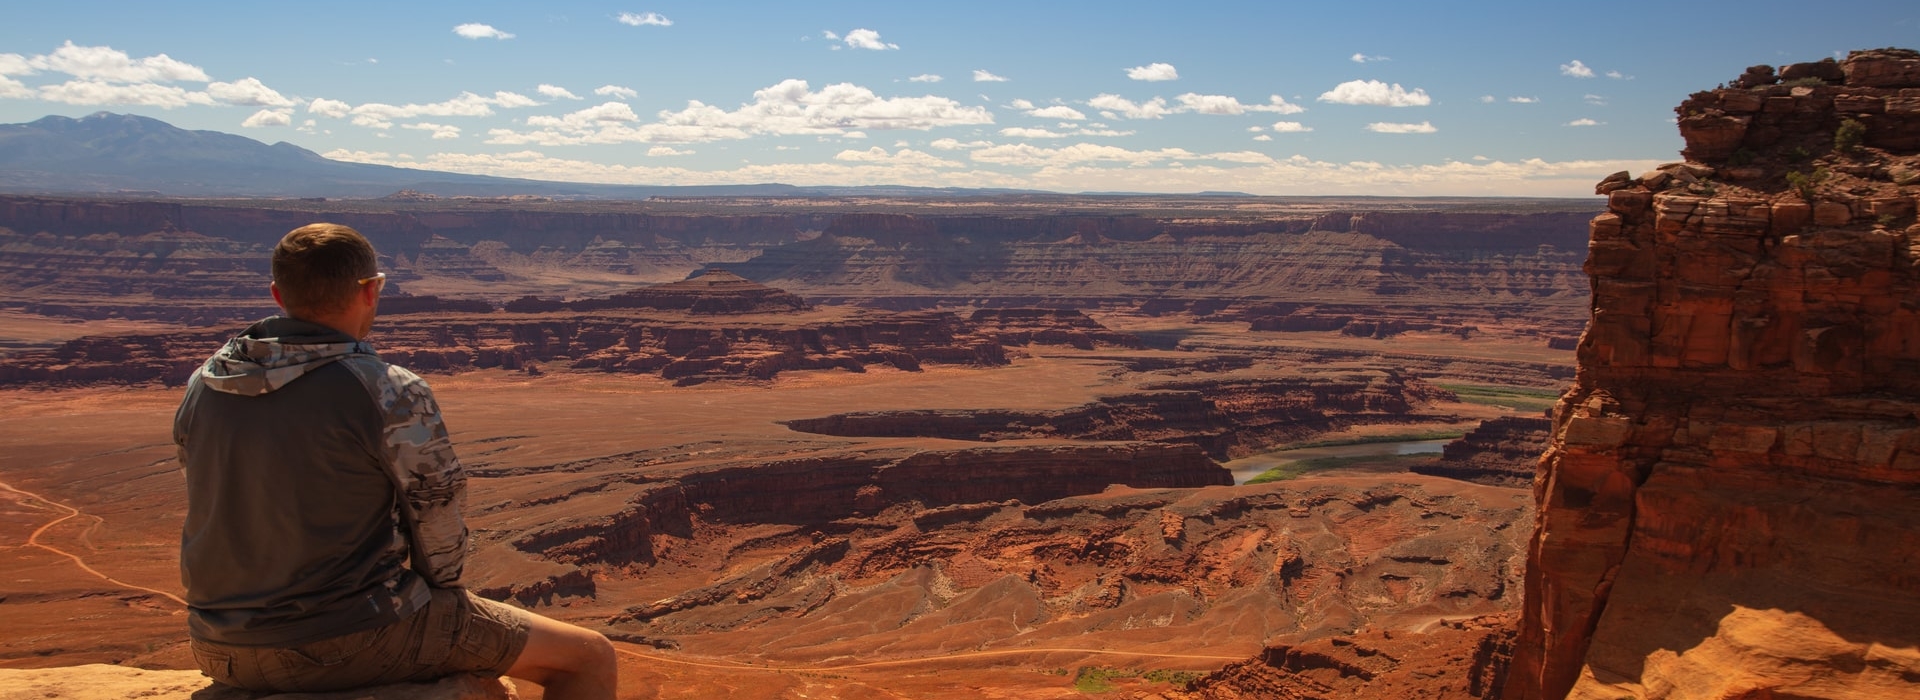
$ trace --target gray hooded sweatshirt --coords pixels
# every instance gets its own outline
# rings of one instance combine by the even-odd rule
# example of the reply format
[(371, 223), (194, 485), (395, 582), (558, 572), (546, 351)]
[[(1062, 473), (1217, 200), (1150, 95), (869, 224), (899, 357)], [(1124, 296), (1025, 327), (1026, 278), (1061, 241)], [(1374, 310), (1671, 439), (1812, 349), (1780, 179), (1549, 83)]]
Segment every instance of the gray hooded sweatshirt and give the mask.
[(417, 375), (379, 360), (371, 345), (325, 326), (277, 316), (254, 324), (219, 350), (191, 378), (175, 420), (174, 436), (187, 479), (188, 509), (182, 537), (181, 568), (189, 605), (189, 632), (195, 639), (247, 646), (291, 646), (395, 623), (425, 605), (430, 587), (458, 586), (468, 535), (461, 514), (466, 483), (430, 389)]

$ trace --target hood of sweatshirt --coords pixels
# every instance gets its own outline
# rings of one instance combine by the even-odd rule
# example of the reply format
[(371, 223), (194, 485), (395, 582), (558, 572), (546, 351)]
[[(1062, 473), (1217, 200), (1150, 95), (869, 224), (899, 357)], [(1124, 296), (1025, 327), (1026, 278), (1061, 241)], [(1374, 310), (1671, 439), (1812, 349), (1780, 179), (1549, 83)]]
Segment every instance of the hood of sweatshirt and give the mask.
[(288, 317), (272, 317), (256, 323), (231, 340), (203, 364), (197, 372), (199, 380), (209, 389), (235, 395), (256, 396), (269, 393), (287, 385), (315, 369), (354, 355), (376, 355), (371, 344), (329, 327)]

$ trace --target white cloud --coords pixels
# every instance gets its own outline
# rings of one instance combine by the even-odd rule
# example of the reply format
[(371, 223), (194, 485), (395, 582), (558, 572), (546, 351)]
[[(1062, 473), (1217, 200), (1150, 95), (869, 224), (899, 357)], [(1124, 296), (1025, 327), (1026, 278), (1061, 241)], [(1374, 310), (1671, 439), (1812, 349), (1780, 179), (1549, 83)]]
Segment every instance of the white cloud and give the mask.
[(256, 112), (241, 123), (242, 128), (259, 128), (273, 126), (290, 126), (292, 109), (287, 107), (278, 109), (263, 109)]
[(461, 129), (456, 126), (445, 125), (423, 122), (406, 124), (400, 128), (415, 130), (419, 130), (431, 132), (430, 137), (437, 140), (458, 139)]
[(1257, 125), (1253, 125), (1255, 126), (1250, 126), (1245, 129), (1249, 132), (1257, 133), (1265, 130), (1265, 127)]
[(961, 142), (953, 138), (941, 138), (928, 143), (931, 147), (942, 150), (961, 150), (987, 147), (994, 145), (990, 142), (982, 141)]
[[(697, 171), (679, 167), (613, 165), (583, 160), (555, 158), (536, 151), (479, 154), (439, 153), (415, 159), (385, 153), (339, 150), (324, 154), (329, 158), (465, 173), (562, 181), (638, 184), (726, 184), (744, 182), (784, 182), (802, 186), (880, 184), (944, 187), (1003, 187), (1066, 191), (1195, 192), (1205, 190), (1237, 190), (1266, 195), (1360, 194), (1410, 196), (1590, 196), (1593, 182), (1615, 171), (1642, 172), (1659, 164), (1660, 160), (1550, 161), (1534, 158), (1515, 161), (1448, 162), (1433, 165), (1325, 162), (1297, 155), (1260, 164), (1243, 164), (1185, 152), (1136, 165), (1143, 157), (1109, 153), (1110, 160), (1087, 160), (1090, 154), (1070, 148), (1027, 150), (1035, 169), (1010, 174), (984, 167), (930, 168), (866, 161), (749, 165), (730, 170)], [(948, 144), (968, 148), (987, 148), (988, 143)], [(999, 153), (988, 158), (1009, 158), (1011, 153)]]
[(1507, 101), (1511, 103), (1530, 104), (1540, 102), (1537, 97), (1514, 96), (1507, 98)]
[(1486, 103), (1490, 104), (1496, 101), (1495, 97), (1491, 95), (1484, 95), (1479, 98), (1482, 103)]
[(590, 143), (694, 143), (771, 134), (864, 137), (862, 130), (929, 129), (948, 126), (990, 124), (994, 117), (985, 107), (968, 107), (950, 99), (937, 96), (882, 98), (866, 88), (847, 83), (828, 85), (815, 92), (806, 81), (791, 79), (755, 92), (753, 101), (733, 111), (691, 100), (682, 110), (659, 112), (655, 122), (632, 127), (623, 121), (632, 114), (624, 104), (600, 106), (609, 111), (556, 117), (531, 117), (526, 122), (536, 131), (490, 130), (488, 144), (576, 145)]
[(454, 33), (462, 37), (475, 40), (488, 38), (504, 40), (514, 38), (514, 34), (504, 32), (486, 24), (476, 23), (464, 23), (453, 28)]
[(1313, 130), (1299, 122), (1285, 121), (1274, 122), (1271, 128), (1274, 132), (1283, 133), (1290, 133), (1309, 132)]
[(554, 99), (565, 99), (578, 100), (583, 99), (563, 87), (547, 84), (541, 84), (536, 87), (536, 91), (542, 95)]
[(1567, 64), (1560, 65), (1560, 73), (1563, 75), (1578, 78), (1591, 78), (1595, 77), (1594, 71), (1579, 60), (1576, 59)]
[(1085, 114), (1070, 107), (1062, 105), (1056, 105), (1030, 110), (1027, 115), (1041, 118), (1071, 120), (1078, 121), (1087, 119)]
[(496, 91), (492, 100), (494, 105), (504, 108), (516, 108), (538, 106), (539, 102), (529, 97), (516, 93), (504, 91)]
[(1276, 162), (1272, 157), (1262, 153), (1247, 151), (1238, 151), (1236, 152), (1223, 152), (1208, 154), (1205, 158), (1226, 162), (1249, 164), (1272, 164)]
[(1397, 107), (1424, 106), (1431, 104), (1431, 98), (1421, 89), (1417, 88), (1409, 92), (1397, 84), (1389, 84), (1374, 80), (1356, 80), (1343, 83), (1317, 97), (1319, 101), (1341, 104)]
[(1597, 106), (1605, 106), (1607, 102), (1606, 98), (1600, 95), (1592, 94), (1586, 94), (1583, 98), (1586, 103)]
[(1605, 124), (1589, 118), (1580, 118), (1567, 123), (1566, 126), (1575, 127), (1596, 126)]
[(0, 99), (31, 99), (37, 96), (35, 92), (19, 81), (0, 74)]
[(1028, 100), (1016, 98), (1009, 102), (1009, 106), (1014, 109), (1023, 110), (1033, 110), (1035, 107), (1034, 103)]
[(1253, 137), (1253, 140), (1263, 142), (1269, 142), (1273, 140), (1273, 137), (1270, 135), (1264, 134), (1260, 134)]
[(937, 83), (943, 80), (942, 76), (935, 74), (921, 74), (909, 78), (909, 82), (916, 82)]
[(1386, 61), (1392, 60), (1388, 57), (1382, 56), (1367, 55), (1362, 53), (1355, 53), (1350, 58), (1351, 62), (1362, 63)]
[(1492, 160), (1490, 158), (1483, 155), (1474, 155), (1471, 160), (1483, 162)]
[(1136, 103), (1116, 95), (1103, 93), (1089, 100), (1088, 105), (1096, 109), (1102, 110), (1102, 114), (1108, 118), (1149, 119), (1159, 119), (1172, 112), (1163, 98), (1157, 97), (1148, 102)]
[(1619, 71), (1615, 70), (1609, 70), (1604, 75), (1610, 79), (1623, 80), (1632, 80), (1633, 76), (1623, 74)]
[(36, 72), (26, 57), (19, 54), (7, 53), (0, 53), (0, 76), (23, 75), (29, 75)]
[(294, 106), (296, 103), (252, 77), (232, 82), (213, 82), (208, 85), (206, 91), (210, 97), (222, 103), (239, 106), (252, 106), (282, 108)]
[(985, 70), (973, 70), (973, 80), (976, 82), (1006, 82), (1011, 79), (997, 75)]
[(168, 109), (193, 105), (214, 105), (214, 100), (205, 93), (186, 90), (180, 87), (150, 83), (116, 84), (95, 80), (73, 80), (61, 84), (40, 86), (38, 96), (42, 100), (79, 105), (133, 105), (150, 106)]
[(970, 153), (970, 158), (976, 162), (1023, 167), (1037, 167), (1093, 163), (1122, 163), (1132, 165), (1142, 165), (1175, 159), (1197, 157), (1193, 152), (1178, 148), (1167, 148), (1151, 151), (1135, 151), (1117, 147), (1082, 143), (1058, 148), (1042, 148), (1026, 144), (1012, 144), (992, 146), (975, 150)]
[(1201, 95), (1193, 93), (1185, 93), (1175, 98), (1182, 104), (1178, 111), (1183, 111), (1215, 115), (1238, 115), (1248, 112), (1270, 112), (1282, 114), (1295, 114), (1305, 111), (1305, 108), (1288, 103), (1284, 98), (1278, 95), (1271, 95), (1267, 105), (1247, 105), (1240, 103), (1236, 97), (1220, 95)]
[(655, 146), (647, 150), (648, 157), (666, 157), (694, 155), (696, 151), (679, 149), (669, 146)]
[(617, 17), (618, 22), (632, 26), (659, 26), (664, 27), (674, 25), (673, 21), (656, 12), (637, 13), (629, 12), (621, 12)]
[(1379, 133), (1400, 134), (1421, 134), (1436, 133), (1437, 129), (1428, 122), (1424, 121), (1418, 124), (1410, 123), (1396, 123), (1378, 122), (1365, 125), (1367, 130)]
[(530, 126), (577, 131), (595, 128), (606, 124), (629, 123), (640, 121), (638, 117), (627, 104), (619, 102), (607, 102), (596, 106), (583, 109), (558, 117), (541, 115), (529, 117), (525, 122)]
[(883, 42), (878, 31), (862, 28), (849, 31), (844, 38), (844, 44), (851, 48), (880, 51), (900, 49), (897, 44)]
[(828, 30), (822, 30), (822, 36), (826, 39), (832, 41), (839, 41), (841, 37), (835, 32)]
[(612, 165), (581, 160), (556, 158), (531, 150), (500, 154), (438, 153), (419, 160), (383, 153), (340, 150), (326, 154), (329, 158), (456, 172), (562, 181), (644, 184), (727, 184), (743, 182), (783, 182), (801, 185), (897, 185), (954, 187), (1023, 187), (1021, 178), (977, 169), (934, 168), (916, 164), (911, 154), (898, 162), (847, 161), (746, 165), (731, 170), (697, 171), (680, 167), (641, 165)]
[(963, 163), (938, 157), (924, 152), (902, 148), (890, 154), (883, 148), (877, 146), (864, 150), (846, 150), (835, 155), (835, 160), (847, 162), (870, 163), (879, 163), (920, 168), (953, 168), (964, 167)]
[(1130, 68), (1125, 71), (1128, 77), (1133, 80), (1154, 82), (1175, 80), (1179, 77), (1174, 66), (1166, 63), (1152, 63), (1148, 65)]
[(1012, 138), (1023, 138), (1027, 139), (1040, 138), (1063, 138), (1071, 134), (1060, 133), (1040, 128), (1014, 127), (1000, 129), (1000, 135)]
[(350, 114), (352, 107), (347, 102), (323, 98), (317, 98), (308, 104), (307, 109), (309, 113), (332, 118), (344, 118)]
[(50, 54), (35, 56), (25, 60), (29, 68), (64, 73), (82, 81), (95, 81), (117, 83), (146, 83), (183, 81), (206, 82), (211, 79), (201, 68), (173, 59), (164, 53), (133, 60), (127, 53), (104, 46), (78, 46), (68, 41)]
[(639, 95), (637, 91), (626, 87), (608, 84), (595, 89), (593, 94), (604, 96), (613, 96), (628, 99), (636, 98)]
[(448, 117), (485, 117), (494, 115), (493, 107), (511, 108), (533, 106), (539, 103), (523, 95), (499, 90), (492, 99), (466, 91), (454, 98), (439, 103), (395, 105), (380, 103), (366, 103), (353, 108), (350, 113), (356, 125), (383, 130), (391, 128), (394, 120), (415, 118), (425, 116)]

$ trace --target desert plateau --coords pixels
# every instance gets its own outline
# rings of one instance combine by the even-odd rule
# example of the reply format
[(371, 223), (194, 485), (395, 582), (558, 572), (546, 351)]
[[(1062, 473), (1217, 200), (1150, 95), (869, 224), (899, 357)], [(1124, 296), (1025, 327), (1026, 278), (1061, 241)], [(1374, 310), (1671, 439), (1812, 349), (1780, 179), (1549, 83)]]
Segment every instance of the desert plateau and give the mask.
[(117, 690), (81, 690), (87, 664), (190, 674), (179, 558), (187, 495), (171, 429), (185, 380), (223, 340), (269, 314), (267, 254), (285, 231), (316, 220), (347, 224), (368, 235), (388, 276), (371, 342), (433, 385), (467, 478), (468, 589), (603, 633), (617, 645), (623, 698), (1614, 699), (1900, 698), (1920, 695), (1920, 326), (1920, 52), (1885, 49), (1747, 72), (1678, 106), (1683, 160), (1599, 180), (1594, 198), (863, 192), (660, 195), (645, 199), (398, 191), (381, 197), (244, 198), (65, 193), (0, 195), (0, 697), (110, 697), (135, 688), (204, 699), (197, 676), (126, 676)]

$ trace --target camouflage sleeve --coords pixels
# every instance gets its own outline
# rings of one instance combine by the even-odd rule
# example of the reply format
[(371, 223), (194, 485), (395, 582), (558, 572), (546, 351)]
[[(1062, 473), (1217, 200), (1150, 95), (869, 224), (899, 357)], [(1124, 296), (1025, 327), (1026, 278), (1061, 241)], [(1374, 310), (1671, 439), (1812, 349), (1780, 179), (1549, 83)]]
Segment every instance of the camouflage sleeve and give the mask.
[(399, 503), (410, 545), (411, 568), (434, 587), (457, 587), (462, 573), (468, 534), (462, 515), (466, 488), (464, 472), (454, 453), (436, 401), (426, 383), (411, 372), (371, 358), (346, 362), (370, 389), (384, 417), (384, 460), (401, 496)]

